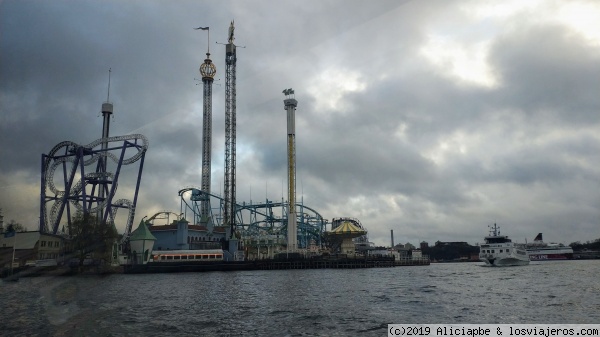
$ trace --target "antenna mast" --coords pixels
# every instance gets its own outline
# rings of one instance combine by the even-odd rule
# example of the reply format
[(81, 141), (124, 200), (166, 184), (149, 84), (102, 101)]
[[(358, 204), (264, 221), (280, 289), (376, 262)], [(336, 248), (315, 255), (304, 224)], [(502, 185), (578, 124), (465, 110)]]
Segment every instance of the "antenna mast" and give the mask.
[(111, 74), (111, 68), (109, 68), (109, 78), (108, 83), (107, 98), (106, 102), (109, 102), (110, 100), (109, 98), (110, 94), (110, 90)]

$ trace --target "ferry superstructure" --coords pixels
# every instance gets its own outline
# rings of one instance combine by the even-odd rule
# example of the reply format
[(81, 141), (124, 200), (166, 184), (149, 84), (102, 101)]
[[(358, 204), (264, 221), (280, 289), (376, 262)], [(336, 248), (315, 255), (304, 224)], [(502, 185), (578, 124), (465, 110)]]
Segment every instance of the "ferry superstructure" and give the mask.
[(527, 251), (529, 254), (531, 261), (562, 260), (573, 259), (573, 251), (572, 247), (568, 246), (558, 243), (547, 243), (543, 242), (542, 233), (539, 233), (535, 238), (532, 243), (527, 243), (526, 246)]
[(480, 250), (479, 257), (481, 261), (485, 262), (486, 266), (495, 266), (499, 267), (504, 266), (513, 266), (528, 265), (530, 261), (528, 253), (524, 245), (513, 243), (511, 239), (508, 238), (508, 236), (500, 235), (499, 227), (495, 224), (490, 229), (490, 235), (485, 237), (485, 243), (480, 245)]

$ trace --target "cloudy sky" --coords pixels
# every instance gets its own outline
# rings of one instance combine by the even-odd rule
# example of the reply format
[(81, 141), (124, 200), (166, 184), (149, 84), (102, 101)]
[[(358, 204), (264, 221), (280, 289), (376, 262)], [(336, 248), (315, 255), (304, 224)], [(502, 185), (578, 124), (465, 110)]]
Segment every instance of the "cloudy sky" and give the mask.
[[(202, 87), (196, 79), (207, 48), (207, 34), (192, 27), (210, 26), (210, 53), (218, 71), (213, 92), (213, 192), (222, 191), (224, 159), (224, 45), (230, 20), (235, 20), (235, 42), (239, 46), (237, 66), (237, 201), (281, 200), (286, 178), (286, 121), (282, 89), (294, 88), (297, 104), (297, 162), (298, 196), (328, 219), (344, 216), (360, 219), (375, 244), (389, 244), (390, 229), (394, 230), (396, 242), (451, 241), (481, 242), (490, 224), (497, 222), (506, 234), (521, 242), (543, 231), (545, 240), (566, 243), (600, 238), (600, 20), (600, 4), (596, 1), (484, 1), (478, 0), (394, 1), (10, 1), (0, 1), (0, 204), (6, 221), (13, 219), (34, 230), (38, 226), (41, 156), (64, 139), (87, 145), (102, 135), (101, 105), (107, 98), (108, 69), (112, 67), (110, 99), (115, 105), (110, 135), (145, 134), (149, 142), (135, 222), (160, 210), (179, 210), (178, 189), (201, 185)], [(131, 189), (135, 182), (120, 180), (120, 189)]]

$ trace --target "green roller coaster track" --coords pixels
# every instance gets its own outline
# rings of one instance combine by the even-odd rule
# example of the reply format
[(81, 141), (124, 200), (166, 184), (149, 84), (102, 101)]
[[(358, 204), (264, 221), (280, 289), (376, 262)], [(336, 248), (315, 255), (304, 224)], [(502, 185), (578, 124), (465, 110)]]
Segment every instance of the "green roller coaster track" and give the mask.
[[(236, 230), (242, 238), (258, 238), (264, 236), (272, 236), (287, 237), (287, 203), (266, 200), (260, 203), (248, 203), (236, 204), (235, 210)], [(199, 187), (187, 187), (179, 190), (181, 216), (194, 224), (206, 224), (209, 231), (216, 227), (222, 226), (224, 199), (217, 195), (203, 192)], [(298, 248), (307, 248), (312, 241), (319, 247), (323, 242), (323, 235), (326, 229), (327, 221), (316, 210), (301, 203), (296, 203), (298, 231)], [(202, 219), (201, 204), (207, 194), (210, 200), (210, 210), (209, 219)]]

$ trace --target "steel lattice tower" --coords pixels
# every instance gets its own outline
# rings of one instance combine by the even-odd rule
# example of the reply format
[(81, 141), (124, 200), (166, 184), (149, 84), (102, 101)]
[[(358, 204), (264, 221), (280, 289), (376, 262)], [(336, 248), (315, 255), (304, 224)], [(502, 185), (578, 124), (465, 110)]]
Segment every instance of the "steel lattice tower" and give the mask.
[(202, 177), (201, 188), (203, 192), (201, 202), (201, 224), (206, 226), (209, 225), (211, 181), (211, 164), (212, 142), (212, 86), (216, 72), (216, 68), (210, 58), (210, 54), (207, 50), (207, 57), (204, 62), (200, 67), (200, 72), (202, 76), (203, 86), (203, 116), (202, 169)]
[(236, 184), (235, 180), (236, 174), (236, 47), (234, 43), (234, 22), (232, 21), (229, 28), (228, 43), (226, 46), (226, 69), (225, 92), (225, 166), (224, 189), (224, 205), (223, 224), (230, 227), (230, 238), (233, 238), (235, 233), (236, 191)]

